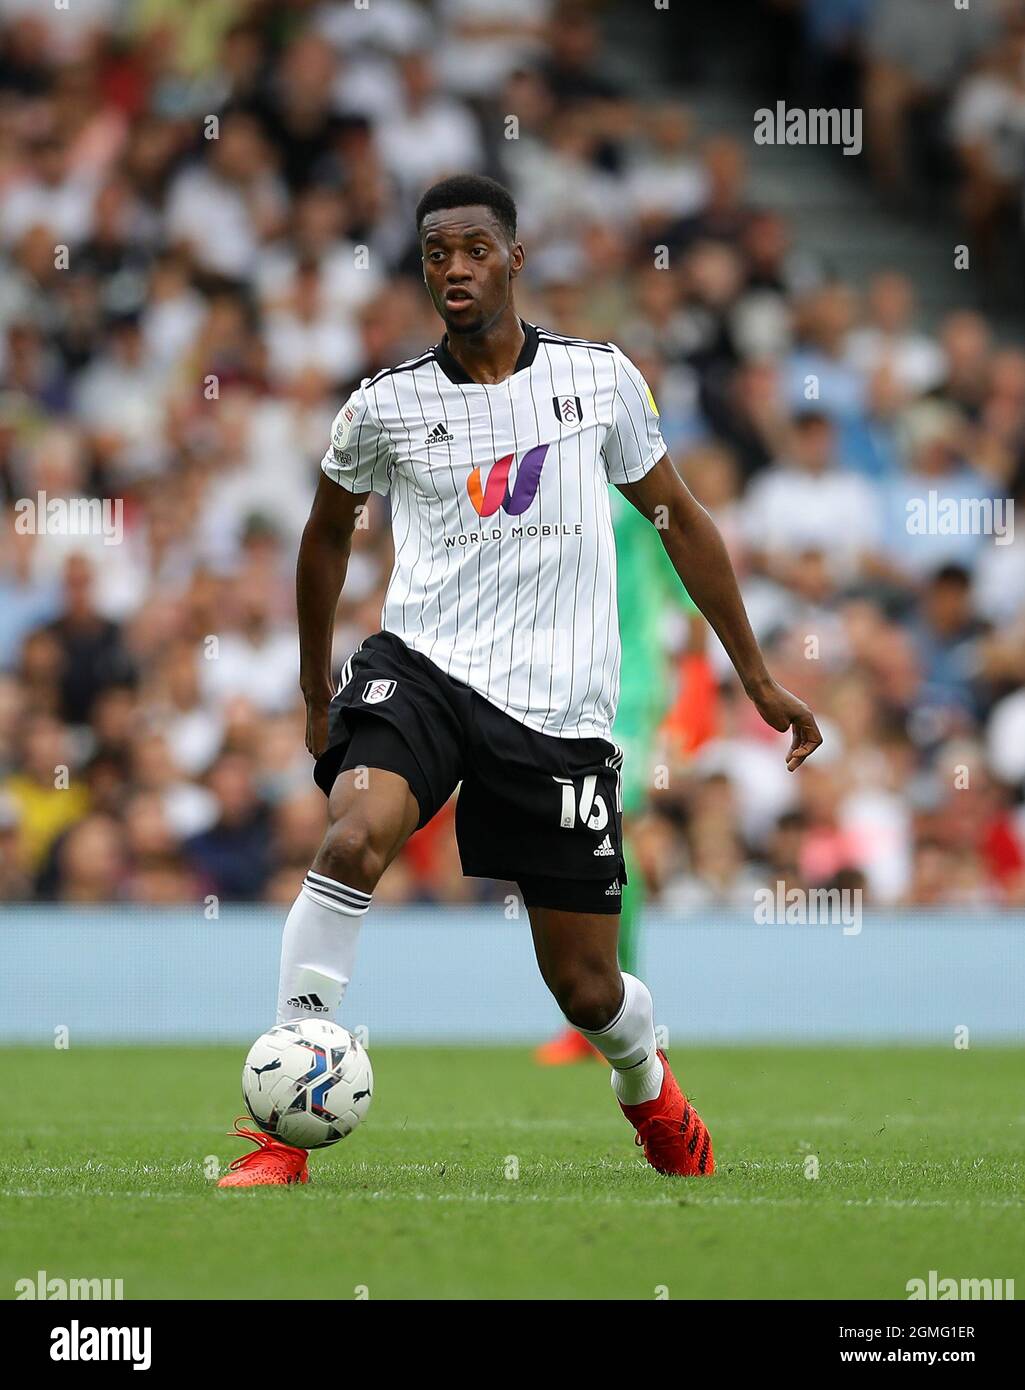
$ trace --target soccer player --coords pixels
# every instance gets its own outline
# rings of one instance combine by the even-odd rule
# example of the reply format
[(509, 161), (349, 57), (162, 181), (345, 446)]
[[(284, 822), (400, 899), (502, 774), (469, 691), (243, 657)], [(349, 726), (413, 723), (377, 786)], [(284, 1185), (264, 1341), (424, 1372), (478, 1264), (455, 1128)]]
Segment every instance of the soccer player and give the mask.
[[(794, 771), (822, 740), (809, 708), (770, 678), (748, 622), (725, 548), (714, 523), (685, 488), (667, 454), (651, 394), (638, 370), (614, 345), (563, 337), (519, 319), (512, 290), (525, 262), (512, 197), (492, 179), (460, 175), (427, 189), (416, 212), (426, 285), (447, 332), (435, 347), (362, 383), (337, 415), (297, 562), (297, 594), (302, 686), (315, 779), (328, 796), (328, 828), (283, 930), (277, 1022), (337, 1012), (353, 971), (358, 933), (378, 880), (411, 834), (430, 820), (461, 782), (455, 826), (464, 874), (516, 881), (528, 911), (538, 965), (563, 1014), (610, 1062), (613, 1091), (650, 1164), (663, 1174), (708, 1175), (715, 1169), (711, 1139), (655, 1042), (651, 995), (641, 980), (620, 970), (617, 958), (619, 905), (625, 874), (621, 827), (620, 752), (610, 738), (619, 684), (616, 562), (608, 493), (610, 483), (654, 523), (676, 572), (728, 651), (750, 698), (772, 728), (793, 730), (786, 766)], [(395, 557), (379, 632), (365, 640), (332, 681), (332, 632), (354, 527), (371, 490), (390, 498)], [(233, 1162), (222, 1187), (305, 1182), (307, 1152), (236, 1126), (259, 1147)]]

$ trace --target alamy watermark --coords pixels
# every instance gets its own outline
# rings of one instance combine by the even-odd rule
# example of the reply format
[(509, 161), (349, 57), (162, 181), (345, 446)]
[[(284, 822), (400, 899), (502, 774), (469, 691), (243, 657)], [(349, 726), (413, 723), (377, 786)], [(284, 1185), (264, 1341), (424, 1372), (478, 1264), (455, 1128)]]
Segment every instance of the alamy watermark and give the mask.
[(840, 925), (845, 936), (858, 936), (862, 928), (862, 904), (863, 890), (859, 888), (788, 888), (784, 881), (778, 879), (774, 885), (756, 889), (754, 893), (754, 920), (757, 925)]
[(841, 147), (845, 156), (856, 156), (862, 152), (862, 110), (858, 108), (788, 108), (781, 99), (774, 108), (762, 107), (754, 112), (754, 143), (761, 145), (833, 145)]
[(123, 1279), (84, 1277), (67, 1279), (47, 1276), (47, 1270), (37, 1270), (34, 1276), (18, 1279), (15, 1284), (15, 1300), (36, 1300), (73, 1301), (88, 1300), (115, 1301), (124, 1299)]
[(952, 497), (930, 490), (925, 497), (910, 498), (906, 503), (906, 530), (909, 535), (994, 535), (996, 545), (1012, 544), (1014, 539), (1014, 500), (1005, 498)]
[(15, 516), (14, 529), (17, 534), (88, 536), (101, 536), (105, 545), (121, 544), (123, 536), (123, 498), (71, 497), (49, 497), (45, 491), (39, 491), (34, 499), (30, 497), (17, 499), (14, 505)]
[(152, 1364), (152, 1328), (139, 1326), (99, 1327), (84, 1325), (73, 1319), (68, 1327), (55, 1327), (51, 1333), (50, 1360), (55, 1361), (119, 1361), (130, 1362), (134, 1370), (149, 1370)]
[(1015, 1300), (1014, 1279), (968, 1278), (940, 1277), (937, 1270), (929, 1270), (926, 1278), (916, 1277), (908, 1280), (905, 1286), (909, 1301), (922, 1300), (979, 1300), (984, 1301)]

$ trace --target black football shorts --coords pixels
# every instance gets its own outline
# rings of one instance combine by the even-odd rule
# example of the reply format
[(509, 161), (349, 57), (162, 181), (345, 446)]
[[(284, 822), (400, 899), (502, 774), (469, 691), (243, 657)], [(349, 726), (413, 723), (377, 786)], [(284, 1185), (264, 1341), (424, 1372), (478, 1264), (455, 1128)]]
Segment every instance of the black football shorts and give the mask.
[(418, 801), (422, 828), (460, 787), (456, 810), (456, 836), (464, 875), (518, 882), (526, 905), (617, 914), (626, 877), (622, 841), (620, 770), (621, 754), (614, 744), (601, 738), (560, 738), (533, 731), (448, 674), (389, 632), (379, 632), (367, 639), (342, 669), (343, 683), (329, 707), (328, 747), (315, 764), (314, 779), (327, 795), (340, 771), (357, 767), (379, 768), (403, 775)]

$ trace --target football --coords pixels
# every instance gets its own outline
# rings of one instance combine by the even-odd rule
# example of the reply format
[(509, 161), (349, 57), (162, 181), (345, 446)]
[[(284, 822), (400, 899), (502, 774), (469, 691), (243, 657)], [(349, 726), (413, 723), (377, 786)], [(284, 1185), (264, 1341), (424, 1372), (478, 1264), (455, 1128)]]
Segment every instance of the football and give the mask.
[(351, 1133), (366, 1115), (371, 1102), (373, 1075), (370, 1059), (363, 1045), (343, 1027), (324, 1020), (305, 1020), (276, 1025), (256, 1040), (245, 1059), (242, 1077), (243, 1096), (249, 1113), (262, 1130), (283, 1143), (307, 1149), (326, 1147)]

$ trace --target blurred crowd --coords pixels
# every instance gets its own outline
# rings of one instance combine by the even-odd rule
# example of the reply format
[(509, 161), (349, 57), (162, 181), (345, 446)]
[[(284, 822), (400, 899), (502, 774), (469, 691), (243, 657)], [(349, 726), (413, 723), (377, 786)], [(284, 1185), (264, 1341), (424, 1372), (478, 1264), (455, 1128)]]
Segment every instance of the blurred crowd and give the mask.
[[(7, 0), (0, 58), (0, 901), (291, 901), (323, 833), (325, 802), (312, 783), (298, 683), (293, 561), (335, 411), (361, 377), (417, 353), (441, 334), (423, 287), (411, 211), (423, 186), (453, 171), (478, 170), (502, 177), (518, 200), (528, 263), (517, 292), (523, 317), (575, 335), (617, 341), (649, 378), (677, 466), (722, 528), (773, 673), (817, 709), (827, 742), (796, 778), (786, 774), (779, 736), (758, 721), (705, 625), (664, 614), (674, 698), (653, 756), (650, 806), (633, 827), (639, 865), (655, 900), (681, 911), (749, 905), (758, 884), (858, 886), (870, 905), (1025, 904), (1025, 547), (1008, 504), (1025, 496), (1025, 350), (997, 341), (985, 316), (957, 305), (929, 332), (918, 321), (912, 284), (884, 267), (865, 285), (846, 284), (801, 250), (799, 229), (748, 194), (748, 148), (701, 126), (700, 111), (624, 80), (604, 33), (613, 7), (559, 0), (373, 0), (369, 6), (289, 0), (77, 0), (66, 10)], [(378, 888), (378, 902), (467, 902), (502, 896), (504, 888), (460, 877), (449, 809), (411, 841)], [(377, 624), (392, 557), (386, 502), (374, 497), (368, 527), (357, 529), (335, 637), (338, 665)], [(60, 501), (113, 498), (108, 524), (77, 535)], [(965, 83), (1006, 80), (1022, 97), (1020, 68), (976, 67)]]
[(950, 196), (980, 267), (991, 270), (1004, 241), (1012, 249), (1014, 273), (1019, 281), (1025, 240), (1025, 3), (1021, 0), (891, 0), (761, 0), (761, 14), (771, 35), (771, 61), (786, 72), (790, 94), (815, 102), (863, 107), (868, 165), (877, 186), (889, 201), (909, 204), (917, 191), (938, 187)]

